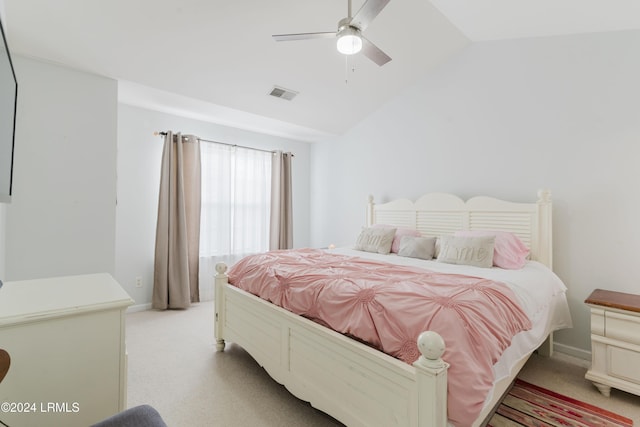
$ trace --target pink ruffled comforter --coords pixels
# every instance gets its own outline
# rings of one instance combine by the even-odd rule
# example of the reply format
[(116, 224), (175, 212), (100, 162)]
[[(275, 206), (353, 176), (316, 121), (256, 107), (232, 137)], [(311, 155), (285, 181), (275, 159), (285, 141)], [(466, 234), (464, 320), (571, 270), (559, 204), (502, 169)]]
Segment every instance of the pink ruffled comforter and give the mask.
[(448, 374), (448, 418), (456, 426), (468, 426), (477, 418), (493, 382), (492, 367), (516, 333), (531, 328), (530, 320), (519, 306), (513, 293), (506, 285), (482, 278), (438, 273), (414, 267), (401, 266), (311, 249), (275, 251), (245, 257), (229, 270), (229, 282), (234, 285), (299, 315), (304, 316), (342, 333), (356, 338), (392, 356), (411, 364), (420, 356), (416, 342), (419, 333), (428, 330), (437, 331), (445, 339), (446, 349), (442, 358), (451, 364)]

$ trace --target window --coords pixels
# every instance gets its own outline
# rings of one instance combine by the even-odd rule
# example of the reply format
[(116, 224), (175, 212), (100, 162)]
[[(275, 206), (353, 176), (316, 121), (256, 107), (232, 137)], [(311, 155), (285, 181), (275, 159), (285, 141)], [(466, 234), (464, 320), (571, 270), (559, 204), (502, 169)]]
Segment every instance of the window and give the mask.
[(200, 257), (213, 257), (219, 260), (231, 263), (247, 254), (269, 250), (269, 230), (271, 179), (271, 153), (237, 147), (232, 147), (216, 144), (202, 143), (201, 147), (202, 185), (200, 245)]

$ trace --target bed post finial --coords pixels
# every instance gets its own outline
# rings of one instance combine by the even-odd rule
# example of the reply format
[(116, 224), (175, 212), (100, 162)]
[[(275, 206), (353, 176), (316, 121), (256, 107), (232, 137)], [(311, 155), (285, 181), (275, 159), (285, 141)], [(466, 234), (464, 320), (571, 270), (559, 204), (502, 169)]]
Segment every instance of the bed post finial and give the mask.
[(227, 265), (224, 263), (217, 263), (215, 267), (215, 269), (219, 276), (220, 275), (224, 275), (227, 269)]
[(367, 210), (366, 225), (369, 226), (373, 225), (374, 217), (374, 204), (375, 206), (374, 200), (374, 196), (370, 194), (368, 197)]
[(420, 334), (417, 341), (418, 347), (421, 353), (419, 361), (423, 366), (434, 369), (438, 369), (444, 367), (445, 363), (441, 358), (445, 350), (445, 343), (442, 337), (438, 333), (431, 331), (425, 331)]
[(551, 191), (547, 189), (539, 189), (537, 193), (538, 197), (538, 203), (550, 203), (551, 201)]

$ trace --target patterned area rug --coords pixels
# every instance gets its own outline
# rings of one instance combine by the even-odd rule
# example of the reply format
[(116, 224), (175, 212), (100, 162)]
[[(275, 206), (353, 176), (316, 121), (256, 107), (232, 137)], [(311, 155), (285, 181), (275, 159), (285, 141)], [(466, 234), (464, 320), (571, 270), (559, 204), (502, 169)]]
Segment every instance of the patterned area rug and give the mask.
[(535, 427), (601, 427), (631, 427), (633, 424), (632, 420), (586, 403), (564, 396), (517, 379), (515, 384), (503, 400), (501, 404), (489, 423), (487, 427), (514, 427), (518, 426)]

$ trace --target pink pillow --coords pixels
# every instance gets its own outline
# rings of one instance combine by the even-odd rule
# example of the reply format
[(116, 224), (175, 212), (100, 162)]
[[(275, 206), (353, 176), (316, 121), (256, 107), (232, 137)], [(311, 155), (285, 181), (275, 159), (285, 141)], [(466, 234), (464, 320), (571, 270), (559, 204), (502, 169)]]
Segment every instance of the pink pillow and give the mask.
[(479, 236), (496, 236), (494, 250), (493, 265), (505, 269), (521, 269), (525, 264), (530, 251), (522, 241), (517, 236), (510, 232), (487, 230), (463, 230), (455, 232), (455, 235), (468, 237)]
[(396, 228), (396, 232), (392, 243), (391, 250), (392, 253), (399, 253), (400, 243), (402, 237), (406, 236), (417, 237), (421, 237), (420, 232), (414, 229), (395, 227), (390, 225), (382, 224), (376, 224), (372, 227), (381, 228)]

